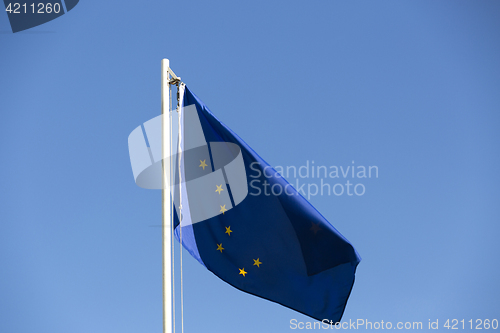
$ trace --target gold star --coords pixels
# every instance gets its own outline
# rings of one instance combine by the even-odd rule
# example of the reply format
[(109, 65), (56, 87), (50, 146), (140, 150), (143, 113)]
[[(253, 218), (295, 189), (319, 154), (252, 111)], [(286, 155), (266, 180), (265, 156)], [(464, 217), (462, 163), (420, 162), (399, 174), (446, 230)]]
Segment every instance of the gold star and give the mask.
[(225, 233), (227, 233), (230, 237), (230, 233), (233, 232), (230, 228), (230, 225), (229, 227), (225, 227), (226, 229)]
[(222, 187), (222, 183), (219, 187), (219, 185), (216, 185), (217, 189), (215, 191), (219, 193), (219, 195), (221, 191), (223, 191)]
[(252, 265), (255, 265), (259, 267), (260, 269), (260, 264), (261, 264), (263, 263), (259, 261), (259, 257), (257, 260), (253, 259), (254, 260), (254, 264)]
[(217, 250), (219, 250), (222, 254), (222, 252), (224, 249), (222, 246), (222, 242), (221, 244), (217, 244)]
[(315, 236), (317, 233), (317, 232), (323, 230), (319, 227), (319, 223), (315, 224), (314, 222), (311, 222), (312, 224), (311, 228), (309, 229), (314, 232)]
[(244, 276), (244, 278), (247, 273), (248, 272), (245, 272), (244, 268), (238, 270), (240, 271), (239, 274)]
[(206, 163), (206, 160), (200, 160), (201, 165), (200, 163), (199, 167), (202, 167), (204, 171), (204, 168), (208, 166)]
[(221, 207), (220, 213), (221, 211), (224, 215), (225, 211), (227, 211), (227, 208), (226, 210), (225, 205), (222, 206), (221, 204), (220, 208)]

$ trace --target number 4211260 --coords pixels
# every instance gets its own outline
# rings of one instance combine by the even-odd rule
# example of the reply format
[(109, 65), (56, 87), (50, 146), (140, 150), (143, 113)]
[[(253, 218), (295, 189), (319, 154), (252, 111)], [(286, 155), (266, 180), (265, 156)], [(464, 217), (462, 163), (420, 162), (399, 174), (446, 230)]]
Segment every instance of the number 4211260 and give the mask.
[(6, 6), (6, 11), (10, 14), (27, 14), (25, 13), (42, 14), (59, 13), (61, 10), (61, 5), (58, 3), (50, 4), (52, 3), (39, 3), (37, 4), (33, 3), (29, 5), (25, 4), (17, 3), (9, 3), (7, 7)]

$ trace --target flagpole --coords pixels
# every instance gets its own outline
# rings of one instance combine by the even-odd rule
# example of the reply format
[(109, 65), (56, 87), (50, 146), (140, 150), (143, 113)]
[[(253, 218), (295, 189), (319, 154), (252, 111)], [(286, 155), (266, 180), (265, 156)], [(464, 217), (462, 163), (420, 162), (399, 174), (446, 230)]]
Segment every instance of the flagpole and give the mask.
[(170, 84), (169, 63), (169, 59), (162, 59), (161, 68), (162, 66), (162, 74), (161, 76), (162, 84), (162, 151), (163, 171), (162, 208), (162, 242), (163, 264), (163, 333), (172, 333), (172, 308), (173, 304), (172, 295), (172, 260), (171, 213), (170, 190), (171, 178), (170, 180), (171, 170), (171, 165), (170, 161), (171, 151), (171, 144), (170, 140), (171, 136), (170, 129)]

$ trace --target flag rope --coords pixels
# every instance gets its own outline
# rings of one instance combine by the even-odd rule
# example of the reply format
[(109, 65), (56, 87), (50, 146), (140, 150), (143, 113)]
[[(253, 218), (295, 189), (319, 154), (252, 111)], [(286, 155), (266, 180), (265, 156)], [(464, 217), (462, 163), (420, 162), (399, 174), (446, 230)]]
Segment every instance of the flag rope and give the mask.
[(182, 129), (182, 125), (181, 121), (182, 115), (181, 101), (180, 97), (179, 90), (183, 85), (181, 82), (178, 88), (177, 101), (178, 121), (178, 138), (179, 166), (179, 194), (180, 214), (179, 232), (180, 248), (180, 292), (181, 314), (181, 332), (184, 333), (184, 320), (183, 297), (183, 261), (182, 254), (183, 250), (182, 239), (182, 195), (181, 190), (182, 188), (181, 169), (182, 147), (181, 149)]
[[(174, 220), (173, 216), (174, 202), (173, 198), (170, 203), (171, 207), (170, 223), (171, 235), (171, 269), (172, 283), (171, 287), (172, 291), (172, 314), (173, 332), (175, 333), (175, 324), (176, 320), (175, 311), (175, 256), (174, 251), (175, 245), (173, 240), (174, 238)], [(170, 149), (170, 154), (169, 158), (170, 168), (170, 180), (172, 181), (174, 177), (172, 151), (173, 146), (172, 143), (173, 136), (172, 131), (172, 95), (172, 85), (169, 86), (170, 91), (169, 96), (169, 121)], [(172, 189), (168, 189), (169, 193)]]

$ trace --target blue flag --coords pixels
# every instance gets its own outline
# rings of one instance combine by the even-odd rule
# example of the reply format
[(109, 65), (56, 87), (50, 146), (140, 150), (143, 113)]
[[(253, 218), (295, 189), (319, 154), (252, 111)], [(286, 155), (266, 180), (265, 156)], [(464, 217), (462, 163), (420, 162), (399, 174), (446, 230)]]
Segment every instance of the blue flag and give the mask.
[(182, 245), (203, 265), (222, 280), (242, 291), (280, 304), (318, 320), (340, 321), (354, 282), (355, 273), (360, 257), (350, 243), (303, 197), (240, 138), (214, 116), (198, 97), (182, 84), (180, 90), (182, 101), (179, 153), (175, 157), (174, 211), (175, 233), (178, 240), (182, 226)]

